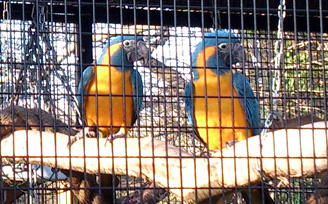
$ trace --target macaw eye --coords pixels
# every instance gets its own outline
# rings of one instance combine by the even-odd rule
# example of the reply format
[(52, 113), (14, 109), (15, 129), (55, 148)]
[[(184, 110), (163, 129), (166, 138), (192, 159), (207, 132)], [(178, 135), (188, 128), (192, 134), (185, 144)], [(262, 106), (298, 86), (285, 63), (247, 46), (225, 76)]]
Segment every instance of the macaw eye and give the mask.
[(127, 47), (130, 46), (130, 42), (131, 41), (127, 40), (123, 42), (123, 45)]
[(218, 45), (218, 48), (221, 50), (226, 50), (228, 47), (227, 43), (222, 43)]

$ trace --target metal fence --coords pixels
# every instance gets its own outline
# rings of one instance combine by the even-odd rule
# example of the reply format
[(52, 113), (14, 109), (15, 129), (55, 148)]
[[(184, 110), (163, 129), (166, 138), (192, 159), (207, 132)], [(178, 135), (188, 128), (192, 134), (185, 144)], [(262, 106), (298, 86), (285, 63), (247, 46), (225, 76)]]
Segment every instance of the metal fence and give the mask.
[[(327, 22), (328, 4), (324, 0), (278, 1), (194, 1), (190, 0), (162, 1), (147, 0), (141, 1), (72, 1), (26, 0), (22, 1), (1, 1), (0, 36), (0, 100), (1, 166), (0, 203), (221, 203), (325, 203), (326, 188), (327, 150), (317, 147), (318, 143), (327, 147), (327, 88), (328, 26)], [(141, 59), (141, 49), (136, 48), (129, 55), (119, 54), (118, 65), (113, 63), (116, 50), (107, 44), (120, 35), (118, 46), (122, 49), (126, 46), (122, 36), (130, 36), (131, 42), (142, 38), (147, 47), (148, 54)], [(233, 65), (234, 46), (237, 39), (241, 42), (243, 53), (239, 62)], [(207, 40), (214, 40), (215, 53), (207, 58), (206, 44)], [(217, 138), (222, 146), (213, 149), (210, 138)], [(69, 141), (76, 134), (81, 134), (83, 138), (70, 145)], [(122, 130), (124, 138), (118, 138), (111, 142), (111, 136)], [(101, 80), (109, 80), (105, 93), (101, 92)], [(221, 52), (229, 56), (223, 59), (227, 67), (220, 66)], [(226, 128), (230, 130), (232, 141), (225, 141)], [(213, 60), (214, 66), (206, 62), (198, 64), (202, 58)], [(238, 140), (239, 129), (244, 133), (245, 141)], [(218, 30), (229, 33), (229, 37), (213, 33)], [(42, 147), (39, 156), (29, 151)], [(137, 69), (142, 80), (138, 82), (138, 75), (129, 77)], [(86, 83), (82, 92), (78, 90), (79, 83)], [(189, 83), (193, 85), (189, 96), (186, 91)], [(241, 169), (239, 162), (246, 158), (247, 162)], [(251, 141), (255, 129), (260, 135)], [(91, 166), (93, 157), (97, 160), (97, 167)], [(132, 55), (136, 55), (132, 64), (127, 63)], [(108, 79), (96, 71), (103, 69)], [(271, 146), (265, 146), (269, 138), (273, 138)], [(273, 145), (273, 155), (265, 155)], [(245, 144), (249, 145), (243, 153), (239, 152)], [(252, 123), (258, 116), (260, 124)], [(227, 127), (224, 122), (230, 120), (232, 124)], [(270, 169), (266, 159), (275, 166)], [(241, 182), (239, 178), (245, 176), (246, 182)], [(90, 74), (82, 74), (89, 67)], [(248, 89), (249, 81), (254, 97)], [(123, 120), (118, 126), (114, 120)], [(96, 84), (93, 92), (90, 84)], [(129, 151), (139, 153), (130, 156)], [(240, 127), (236, 121), (245, 124)], [(222, 48), (220, 39), (225, 42)], [(294, 166), (295, 160), (301, 163)], [(117, 95), (116, 88), (122, 92)], [(221, 94), (226, 90), (229, 95)], [(280, 166), (282, 160), (287, 162)]]

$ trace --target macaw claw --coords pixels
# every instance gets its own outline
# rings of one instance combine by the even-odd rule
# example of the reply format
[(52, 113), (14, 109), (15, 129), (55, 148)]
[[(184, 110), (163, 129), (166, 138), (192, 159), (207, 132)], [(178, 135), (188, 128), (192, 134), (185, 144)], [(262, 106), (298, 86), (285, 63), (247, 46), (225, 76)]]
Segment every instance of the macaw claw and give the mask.
[(123, 134), (119, 133), (117, 134), (111, 135), (106, 138), (105, 147), (107, 144), (107, 142), (112, 143), (115, 139), (120, 138), (126, 138), (126, 134)]
[(227, 141), (226, 143), (226, 147), (230, 147), (235, 145), (238, 141), (239, 140), (230, 140), (232, 141)]
[(67, 147), (69, 148), (77, 141), (83, 138), (84, 134), (83, 134), (84, 132), (87, 137), (96, 137), (97, 135), (98, 134), (94, 131), (89, 129), (90, 128), (85, 128), (83, 131), (83, 129), (80, 131), (75, 135), (70, 137), (68, 144), (67, 142)]

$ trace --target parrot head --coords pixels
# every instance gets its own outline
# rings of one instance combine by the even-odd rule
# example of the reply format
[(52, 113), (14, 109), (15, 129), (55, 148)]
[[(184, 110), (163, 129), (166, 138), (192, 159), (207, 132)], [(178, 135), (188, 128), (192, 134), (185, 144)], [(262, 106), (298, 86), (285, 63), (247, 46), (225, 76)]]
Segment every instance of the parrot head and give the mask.
[(238, 38), (232, 33), (228, 31), (224, 30), (219, 30), (221, 31), (217, 31), (204, 34), (204, 40), (196, 45), (196, 48), (194, 52), (192, 57), (193, 61), (193, 67), (200, 67), (205, 66), (211, 68), (215, 70), (219, 68), (219, 73), (221, 68), (223, 73), (224, 72), (229, 69), (230, 69), (231, 65), (236, 64), (242, 62), (245, 53), (242, 45)]
[(117, 66), (118, 70), (123, 64), (125, 70), (128, 70), (134, 66), (132, 66), (133, 62), (138, 61), (142, 59), (147, 63), (149, 59), (149, 50), (146, 45), (142, 37), (138, 36), (131, 35), (127, 36), (128, 35), (122, 35), (124, 36), (119, 35), (114, 37), (106, 44), (102, 54), (99, 59), (98, 64), (106, 64), (106, 58), (110, 56), (110, 61), (111, 65)]
[(126, 53), (127, 59), (132, 63), (135, 61), (140, 61), (138, 60), (144, 59), (146, 62), (148, 59), (148, 49), (145, 42), (142, 39), (135, 41), (135, 39), (130, 39), (123, 41), (123, 48)]

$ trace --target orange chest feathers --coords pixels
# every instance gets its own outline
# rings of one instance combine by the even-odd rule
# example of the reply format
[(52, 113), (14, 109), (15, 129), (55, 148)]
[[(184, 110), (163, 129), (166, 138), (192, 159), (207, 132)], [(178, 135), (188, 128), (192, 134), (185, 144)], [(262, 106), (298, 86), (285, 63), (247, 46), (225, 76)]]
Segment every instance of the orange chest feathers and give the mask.
[[(251, 135), (251, 130), (245, 128), (249, 126), (246, 120), (246, 115), (242, 107), (236, 91), (232, 85), (232, 76), (230, 71), (221, 75), (214, 73), (211, 69), (205, 68), (197, 68), (198, 76), (198, 80), (193, 81), (194, 89), (194, 113), (197, 131), (204, 142), (207, 143), (210, 150), (220, 149), (225, 147), (228, 142), (235, 140), (242, 141)], [(215, 48), (210, 47), (205, 54), (200, 52), (197, 64), (198, 67), (204, 67), (204, 61), (208, 59), (211, 54), (215, 53)]]
[[(132, 85), (130, 79), (131, 71), (121, 72), (114, 67), (109, 65), (109, 57), (105, 55), (102, 64), (93, 67), (95, 73), (88, 85), (86, 92), (89, 95), (84, 97), (85, 116), (87, 125), (92, 126), (97, 126), (104, 136), (117, 133), (122, 128), (126, 129), (127, 127), (132, 125), (133, 109), (134, 106), (132, 97), (133, 91)], [(114, 49), (118, 49), (115, 46)], [(111, 50), (113, 53), (115, 50)]]

